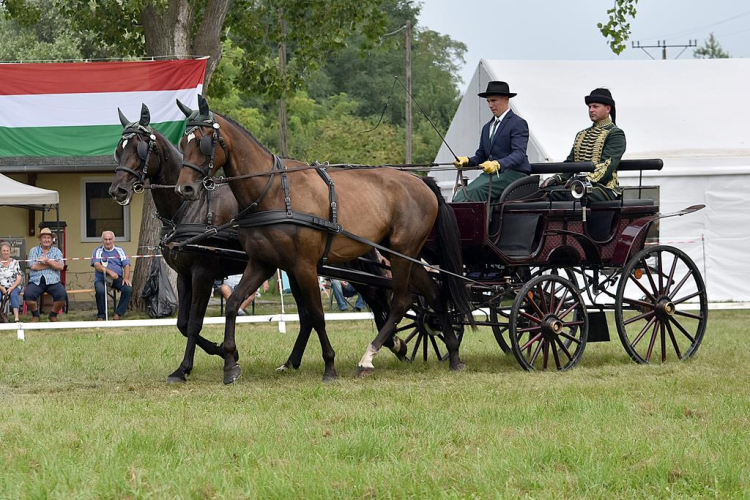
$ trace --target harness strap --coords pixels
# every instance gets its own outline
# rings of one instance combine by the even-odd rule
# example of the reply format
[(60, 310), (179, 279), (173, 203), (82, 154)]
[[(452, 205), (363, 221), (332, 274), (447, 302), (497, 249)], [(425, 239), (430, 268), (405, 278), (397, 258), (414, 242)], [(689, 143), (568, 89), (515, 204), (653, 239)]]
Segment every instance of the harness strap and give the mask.
[[(333, 180), (325, 169), (319, 167), (315, 169), (317, 172), (327, 185), (329, 190), (330, 208), (329, 217), (332, 224), (337, 224), (337, 198)], [(318, 265), (321, 266), (325, 266), (327, 262), (328, 256), (332, 242), (333, 236), (333, 232), (328, 232), (324, 251)]]
[(349, 238), (411, 262), (464, 280), (482, 287), (487, 287), (483, 283), (418, 260), (391, 249), (343, 229), (339, 223), (335, 224), (329, 221), (310, 214), (298, 212), (292, 212), (291, 218), (284, 211), (266, 211), (249, 214), (242, 219), (237, 221), (238, 227), (243, 228), (256, 227), (288, 223), (320, 230), (322, 229), (333, 233), (343, 235)]

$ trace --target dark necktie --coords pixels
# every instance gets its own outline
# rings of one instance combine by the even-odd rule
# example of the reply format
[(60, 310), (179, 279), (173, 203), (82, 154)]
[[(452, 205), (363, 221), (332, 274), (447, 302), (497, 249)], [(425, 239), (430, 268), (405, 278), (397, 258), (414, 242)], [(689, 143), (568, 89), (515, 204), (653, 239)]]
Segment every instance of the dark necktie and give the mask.
[(496, 133), (498, 128), (499, 128), (500, 121), (501, 120), (495, 119), (493, 124), (492, 127), (490, 135), (490, 142), (492, 142)]

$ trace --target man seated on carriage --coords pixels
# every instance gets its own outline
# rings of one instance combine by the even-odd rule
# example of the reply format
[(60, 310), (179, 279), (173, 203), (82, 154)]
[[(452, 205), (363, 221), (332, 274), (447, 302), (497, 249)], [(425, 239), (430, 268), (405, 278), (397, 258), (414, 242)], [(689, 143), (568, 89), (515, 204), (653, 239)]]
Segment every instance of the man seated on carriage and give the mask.
[(484, 125), (481, 133), (479, 147), (474, 156), (470, 158), (463, 156), (458, 157), (454, 164), (458, 168), (480, 166), (484, 171), (464, 189), (459, 190), (453, 201), (461, 202), (468, 201), (496, 201), (512, 182), (531, 173), (531, 169), (527, 156), (527, 148), (529, 133), (527, 122), (512, 111), (509, 106), (509, 99), (518, 94), (511, 93), (507, 83), (500, 81), (490, 81), (486, 91), (477, 95), (486, 99), (493, 116), (492, 120)]
[[(592, 126), (577, 133), (574, 144), (565, 162), (578, 162), (591, 161), (595, 166), (595, 171), (587, 175), (588, 180), (592, 182), (592, 190), (588, 197), (589, 201), (605, 201), (618, 199), (620, 195), (617, 168), (626, 148), (626, 140), (624, 132), (615, 125), (616, 115), (615, 102), (607, 88), (596, 88), (585, 99), (588, 109), (589, 117), (593, 123)], [(541, 188), (563, 185), (571, 178), (572, 174), (557, 174), (547, 179), (541, 184)], [(551, 199), (562, 200), (570, 199), (570, 193), (564, 190), (550, 192)]]

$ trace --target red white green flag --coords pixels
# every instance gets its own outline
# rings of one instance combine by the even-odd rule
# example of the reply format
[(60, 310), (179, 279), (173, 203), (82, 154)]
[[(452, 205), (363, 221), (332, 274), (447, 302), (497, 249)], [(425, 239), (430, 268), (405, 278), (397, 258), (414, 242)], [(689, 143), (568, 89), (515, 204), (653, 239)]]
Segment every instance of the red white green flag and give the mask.
[(201, 94), (207, 59), (193, 60), (118, 62), (13, 64), (0, 64), (0, 157), (55, 157), (111, 155), (122, 133), (122, 127), (117, 112), (118, 106), (129, 120), (139, 120), (142, 102), (148, 106), (151, 116), (151, 125), (176, 143), (184, 126), (184, 114), (176, 107), (175, 98), (197, 109), (197, 94)]

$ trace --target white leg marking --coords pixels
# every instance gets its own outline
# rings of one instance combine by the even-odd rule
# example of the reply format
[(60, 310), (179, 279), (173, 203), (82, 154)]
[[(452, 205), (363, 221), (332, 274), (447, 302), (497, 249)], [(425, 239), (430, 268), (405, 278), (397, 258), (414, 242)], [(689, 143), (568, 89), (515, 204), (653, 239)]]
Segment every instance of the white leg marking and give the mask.
[(378, 354), (378, 350), (377, 350), (370, 344), (367, 349), (365, 353), (359, 363), (359, 367), (367, 369), (374, 369), (374, 366), (372, 362), (373, 358)]

